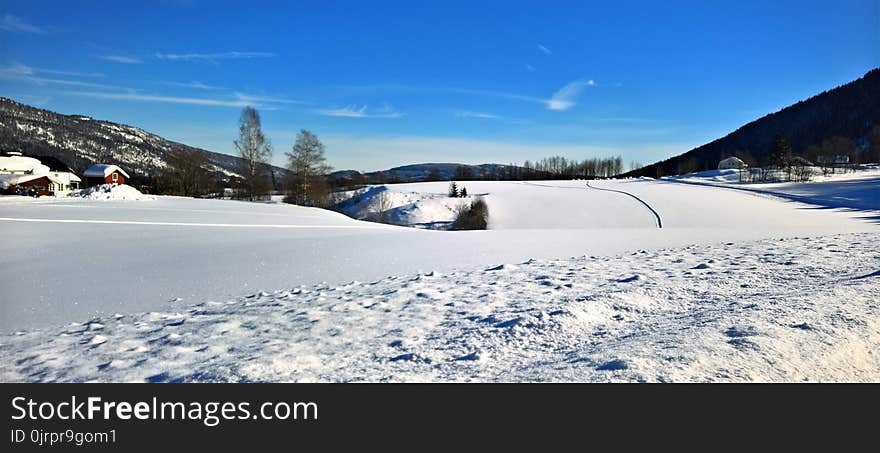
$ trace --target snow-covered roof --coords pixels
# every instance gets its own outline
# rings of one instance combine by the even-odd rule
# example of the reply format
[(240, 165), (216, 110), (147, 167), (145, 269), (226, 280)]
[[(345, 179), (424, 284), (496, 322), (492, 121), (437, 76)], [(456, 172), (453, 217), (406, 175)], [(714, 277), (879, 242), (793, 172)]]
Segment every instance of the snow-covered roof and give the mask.
[(36, 158), (18, 155), (8, 155), (6, 156), (0, 156), (0, 172), (31, 172), (37, 174), (44, 174), (50, 171), (48, 166), (44, 165)]
[(109, 175), (115, 171), (117, 171), (127, 178), (130, 176), (116, 165), (108, 164), (95, 164), (86, 169), (84, 173), (83, 173), (85, 177), (105, 177)]
[(26, 182), (44, 177), (48, 178), (52, 182), (58, 184), (62, 184), (62, 181), (50, 174), (0, 174), (0, 189), (6, 189), (13, 185), (17, 185)]
[(730, 157), (723, 159), (719, 162), (718, 167), (720, 169), (739, 169), (748, 167), (748, 165), (742, 160), (736, 157)]

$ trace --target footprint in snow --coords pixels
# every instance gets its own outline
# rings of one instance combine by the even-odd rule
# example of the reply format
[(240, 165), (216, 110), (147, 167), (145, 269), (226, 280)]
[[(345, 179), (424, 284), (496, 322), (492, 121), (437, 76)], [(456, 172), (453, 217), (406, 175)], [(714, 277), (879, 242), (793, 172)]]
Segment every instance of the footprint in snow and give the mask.
[(430, 363), (432, 361), (428, 358), (422, 357), (416, 354), (412, 353), (406, 353), (393, 357), (388, 360), (392, 362), (403, 361), (409, 361), (426, 363)]
[(692, 269), (707, 269), (711, 267), (708, 263), (701, 263), (691, 268)]
[(725, 335), (732, 338), (740, 338), (745, 337), (754, 336), (758, 335), (757, 331), (754, 327), (750, 326), (746, 326), (742, 327), (732, 326), (725, 331)]
[(629, 364), (625, 360), (619, 359), (613, 359), (602, 364), (595, 368), (599, 371), (612, 371), (625, 370), (629, 368)]
[(499, 328), (503, 328), (515, 326), (521, 322), (523, 318), (521, 317), (517, 317), (510, 320), (498, 323), (494, 325), (494, 327)]
[(638, 274), (636, 274), (631, 276), (615, 280), (617, 281), (615, 282), (622, 283), (628, 283), (638, 281), (643, 279), (644, 277)]
[(480, 355), (476, 352), (472, 352), (472, 353), (465, 355), (457, 357), (453, 360), (460, 361), (476, 361), (480, 360)]

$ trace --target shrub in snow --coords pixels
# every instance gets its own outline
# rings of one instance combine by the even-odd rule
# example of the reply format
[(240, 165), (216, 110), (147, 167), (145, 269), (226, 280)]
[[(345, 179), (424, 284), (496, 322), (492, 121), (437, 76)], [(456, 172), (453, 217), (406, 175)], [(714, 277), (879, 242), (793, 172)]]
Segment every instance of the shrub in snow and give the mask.
[(459, 208), (455, 219), (452, 225), (452, 230), (483, 230), (487, 229), (489, 215), (488, 206), (482, 198), (477, 198), (469, 203), (463, 203)]

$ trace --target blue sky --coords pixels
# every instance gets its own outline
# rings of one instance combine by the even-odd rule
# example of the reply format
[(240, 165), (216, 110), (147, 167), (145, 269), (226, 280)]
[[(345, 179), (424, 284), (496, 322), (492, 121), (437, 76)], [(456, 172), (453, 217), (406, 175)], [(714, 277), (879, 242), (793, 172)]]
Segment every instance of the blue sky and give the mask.
[(413, 162), (518, 162), (558, 154), (576, 158), (621, 154), (626, 161), (653, 162), (715, 139), (760, 116), (856, 78), (880, 63), (880, 1), (546, 2), (527, 1), (359, 2), (228, 2), (194, 0), (139, 2), (5, 0), (0, 7), (0, 95), (63, 113), (77, 113), (137, 126), (174, 140), (220, 152), (232, 153), (237, 119), (242, 105), (256, 106), (275, 149), (275, 162), (282, 164), (299, 128), (310, 129), (326, 143), (329, 162), (338, 169), (376, 170)]

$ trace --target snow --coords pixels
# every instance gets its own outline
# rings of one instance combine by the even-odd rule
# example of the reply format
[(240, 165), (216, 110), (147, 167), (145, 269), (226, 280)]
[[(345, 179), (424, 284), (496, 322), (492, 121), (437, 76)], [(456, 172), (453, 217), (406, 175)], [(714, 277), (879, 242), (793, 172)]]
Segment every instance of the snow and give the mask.
[(10, 172), (21, 173), (26, 172), (36, 174), (47, 174), (50, 170), (48, 166), (42, 164), (38, 159), (31, 157), (16, 155), (10, 155), (8, 156), (0, 156), (0, 171), (5, 172)]
[(812, 180), (808, 182), (753, 183), (739, 183), (738, 170), (716, 170), (671, 177), (663, 180), (688, 184), (700, 184), (751, 192), (831, 209), (845, 209), (857, 211), (880, 211), (880, 168), (876, 165), (869, 165), (855, 171), (840, 173), (843, 169), (836, 169), (837, 173), (822, 175), (817, 168)]
[(67, 196), (95, 200), (154, 200), (155, 197), (142, 194), (140, 191), (133, 187), (124, 184), (120, 185), (116, 184), (101, 184), (72, 192)]
[(349, 191), (344, 194), (345, 201), (337, 206), (337, 210), (358, 220), (377, 221), (384, 205), (385, 209), (383, 221), (389, 224), (421, 228), (442, 229), (448, 228), (454, 220), (459, 206), (468, 202), (476, 197), (453, 198), (448, 196), (447, 191), (433, 192), (435, 185), (417, 185), (416, 190), (408, 190), (402, 186), (372, 186), (360, 191)]
[(338, 285), (320, 284), (263, 291), (224, 301), (205, 301), (167, 311), (97, 317), (85, 322), (0, 336), (4, 365), (0, 370), (1, 381), (109, 381), (113, 382), (410, 381), (587, 381), (610, 382), (876, 381), (880, 376), (880, 287), (877, 273), (876, 232), (705, 245), (632, 252), (610, 257), (585, 257), (561, 260), (532, 260), (515, 265), (446, 273), (417, 273)]
[[(490, 206), (489, 231), (448, 232), (362, 222), (332, 211), (281, 204), (160, 197), (147, 203), (79, 198), (0, 197), (2, 307), (0, 381), (459, 381), (622, 381), (880, 380), (876, 353), (878, 338), (877, 227), (877, 175), (740, 191), (741, 185), (646, 179), (610, 181), (463, 182), (469, 193), (482, 196)], [(384, 185), (397, 209), (445, 199), (448, 183)], [(409, 215), (413, 225), (443, 221), (437, 213)], [(856, 188), (847, 208), (838, 201), (843, 186)], [(652, 211), (663, 219), (660, 229)]]

